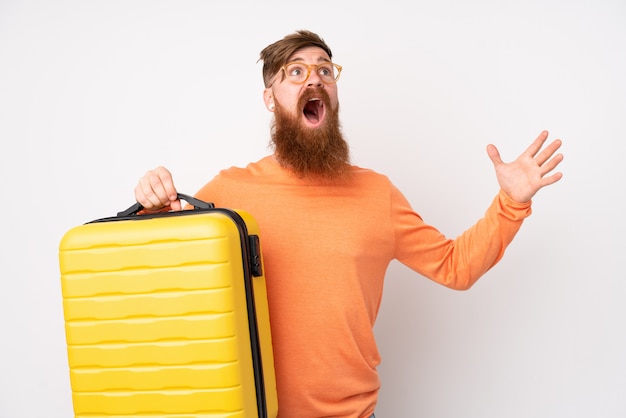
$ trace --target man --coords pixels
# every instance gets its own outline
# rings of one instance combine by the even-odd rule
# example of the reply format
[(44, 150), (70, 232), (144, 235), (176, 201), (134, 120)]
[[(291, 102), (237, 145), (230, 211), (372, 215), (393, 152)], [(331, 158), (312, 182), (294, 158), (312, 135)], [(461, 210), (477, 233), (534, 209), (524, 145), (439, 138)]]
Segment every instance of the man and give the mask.
[[(549, 133), (543, 131), (524, 153), (512, 163), (503, 163), (496, 148), (491, 145), (487, 148), (501, 189), (482, 219), (455, 240), (448, 239), (435, 228), (424, 223), (401, 193), (385, 176), (350, 164), (348, 147), (342, 136), (338, 116), (337, 80), (342, 67), (333, 63), (331, 50), (319, 36), (307, 31), (298, 31), (266, 47), (262, 52), (265, 106), (274, 114), (271, 136), (274, 153), (244, 168), (231, 168), (223, 171), (199, 191), (196, 196), (220, 206), (245, 209), (255, 217), (260, 227), (268, 292), (278, 391), (279, 416), (285, 418), (330, 417), (352, 417), (365, 418), (373, 416), (380, 384), (376, 369), (380, 361), (372, 329), (379, 309), (385, 272), (391, 260), (395, 258), (422, 275), (453, 289), (467, 289), (499, 260), (526, 217), (531, 214), (531, 199), (538, 190), (559, 180), (561, 173), (550, 174), (564, 158), (555, 153), (562, 143), (557, 139), (542, 149)], [(161, 167), (146, 173), (135, 189), (135, 198), (148, 210), (181, 209), (170, 171)]]

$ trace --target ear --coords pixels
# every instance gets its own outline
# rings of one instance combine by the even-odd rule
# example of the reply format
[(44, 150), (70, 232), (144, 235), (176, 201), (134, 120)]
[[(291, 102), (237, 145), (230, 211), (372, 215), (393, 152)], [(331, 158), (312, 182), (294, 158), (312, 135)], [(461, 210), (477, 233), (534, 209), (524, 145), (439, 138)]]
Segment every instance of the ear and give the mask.
[(273, 98), (273, 94), (271, 88), (265, 88), (263, 94), (263, 98), (267, 109), (271, 112), (273, 112), (275, 108), (274, 100)]

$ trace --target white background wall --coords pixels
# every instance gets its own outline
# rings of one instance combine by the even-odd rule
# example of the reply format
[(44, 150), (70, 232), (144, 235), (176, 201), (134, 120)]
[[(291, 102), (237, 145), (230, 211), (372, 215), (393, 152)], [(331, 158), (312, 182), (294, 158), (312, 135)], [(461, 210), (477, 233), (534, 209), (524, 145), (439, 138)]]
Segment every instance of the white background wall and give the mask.
[(353, 150), (354, 162), (388, 174), (427, 221), (454, 237), (480, 217), (498, 188), (484, 146), (493, 141), (508, 161), (518, 156), (543, 128), (564, 140), (564, 180), (536, 196), (533, 213), (501, 262), (468, 292), (455, 292), (433, 284), (396, 263), (391, 266), (376, 332), (384, 360), (380, 368), (383, 384), (377, 414), (381, 417), (477, 418), (494, 417), (626, 417), (626, 275), (624, 271), (624, 144), (626, 136), (626, 4), (622, 0), (436, 1), (335, 2), (253, 1), (174, 1), (0, 0), (0, 165), (2, 288), (0, 295), (0, 417), (66, 418), (72, 415), (57, 257), (58, 241), (69, 228), (99, 217), (112, 215), (132, 204), (134, 183), (146, 170), (162, 164), (174, 171), (180, 191), (193, 193), (219, 169), (256, 160), (267, 153), (269, 113), (264, 110), (258, 53), (263, 47), (295, 29), (307, 28), (322, 34), (345, 69), (339, 85), (344, 130)]

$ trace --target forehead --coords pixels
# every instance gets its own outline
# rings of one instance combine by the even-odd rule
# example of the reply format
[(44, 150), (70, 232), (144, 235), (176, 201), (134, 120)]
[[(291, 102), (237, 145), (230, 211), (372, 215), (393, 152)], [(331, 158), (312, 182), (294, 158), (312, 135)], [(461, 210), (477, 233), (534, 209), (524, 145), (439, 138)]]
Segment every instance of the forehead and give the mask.
[(296, 51), (289, 57), (288, 62), (298, 61), (315, 63), (322, 62), (330, 62), (330, 59), (327, 53), (321, 48), (312, 46), (313, 47), (308, 47), (302, 48)]

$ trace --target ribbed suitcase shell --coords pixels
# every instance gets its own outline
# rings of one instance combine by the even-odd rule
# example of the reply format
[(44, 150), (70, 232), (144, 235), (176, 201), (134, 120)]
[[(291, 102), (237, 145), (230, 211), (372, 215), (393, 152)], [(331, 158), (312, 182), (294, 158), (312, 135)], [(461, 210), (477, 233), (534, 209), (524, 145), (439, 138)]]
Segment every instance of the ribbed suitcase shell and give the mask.
[[(252, 277), (245, 264), (247, 237), (233, 219), (240, 215), (249, 234), (258, 236), (258, 225), (247, 212), (214, 209), (209, 211), (186, 211), (156, 216), (138, 215), (135, 219), (98, 221), (73, 228), (64, 235), (59, 246), (59, 255), (69, 366), (75, 417), (103, 418), (109, 417), (277, 417), (277, 401), (265, 282), (264, 276)], [(255, 312), (250, 320), (249, 309)]]

